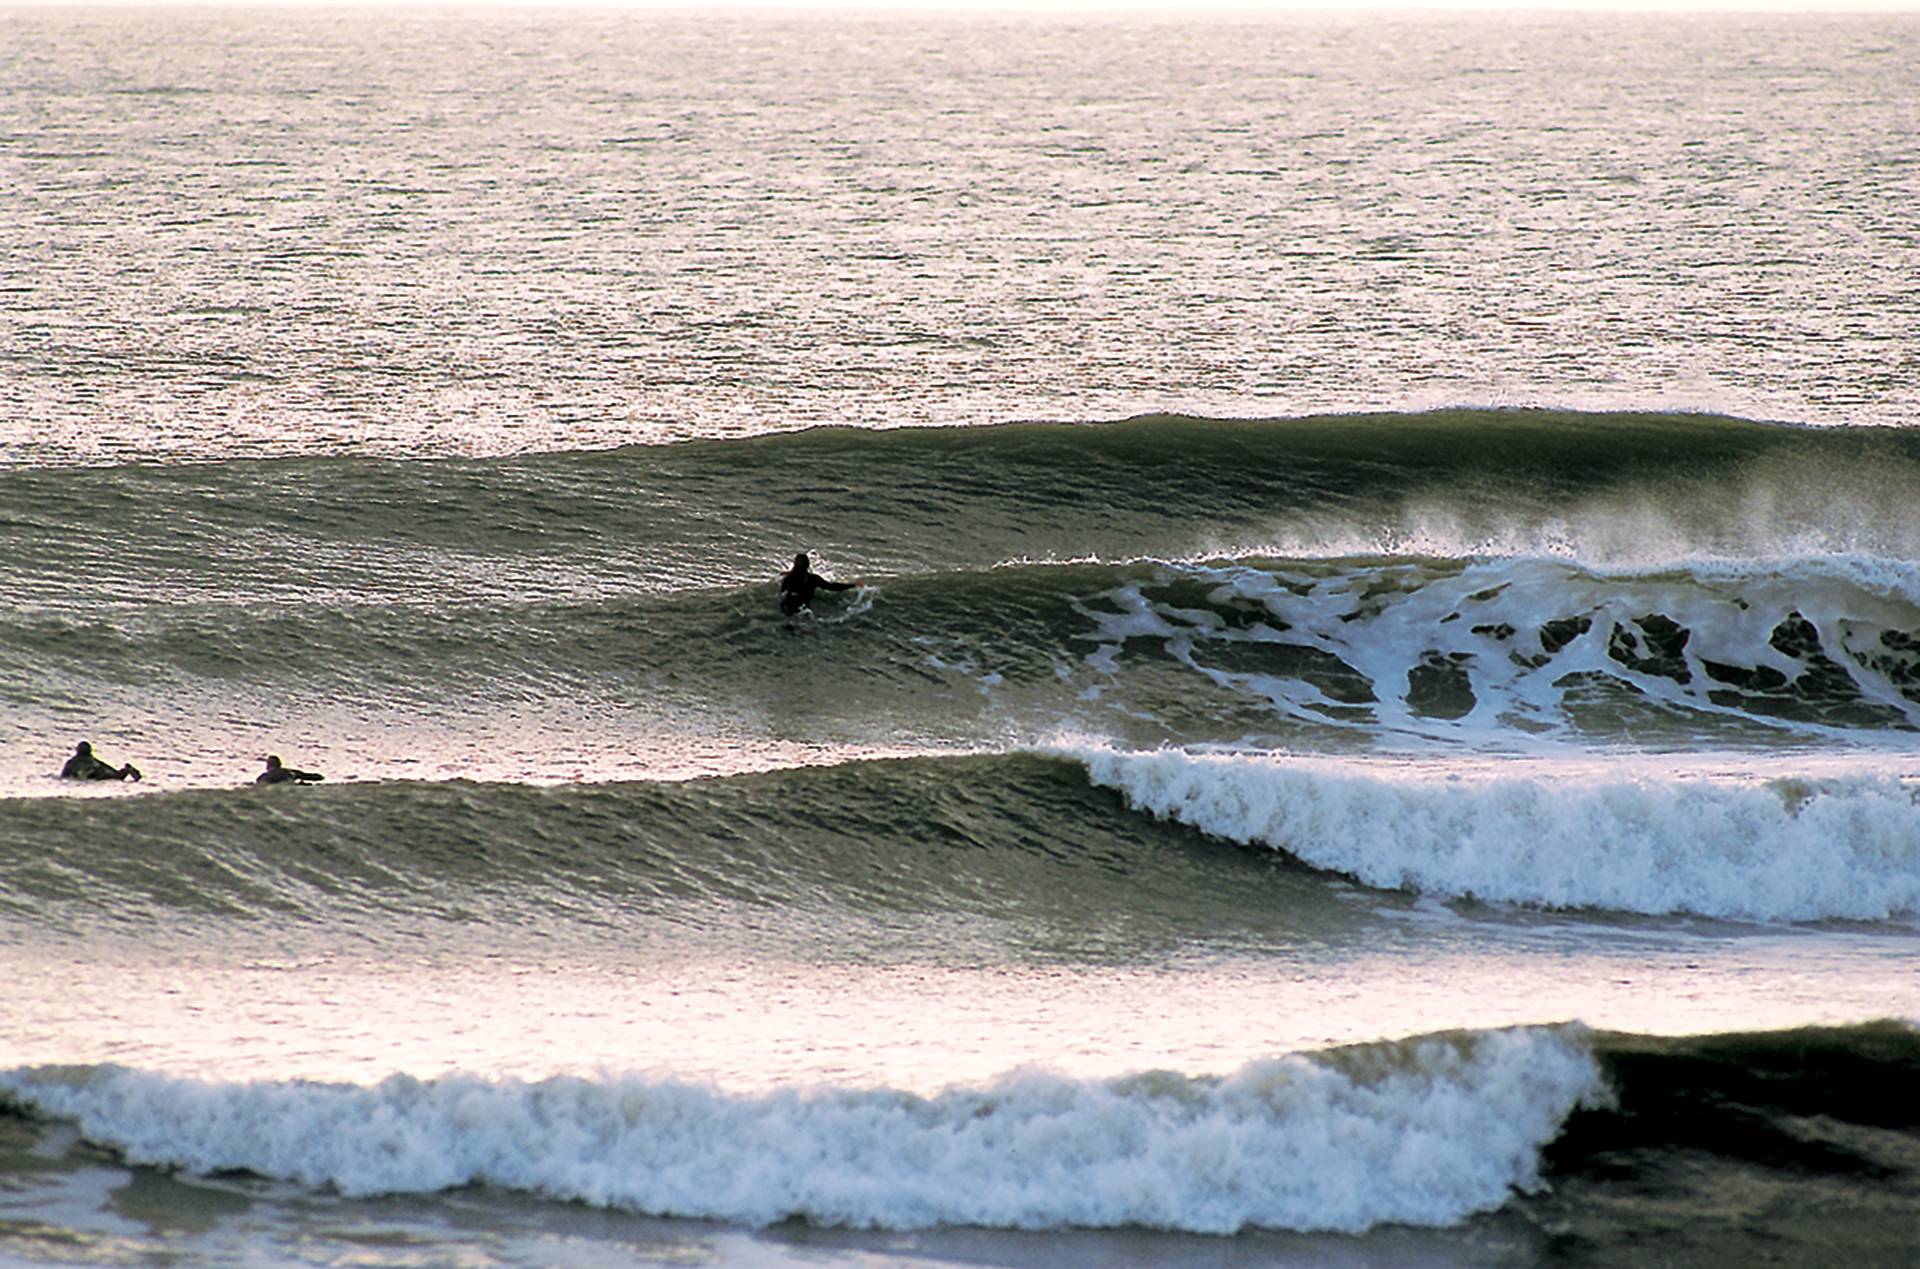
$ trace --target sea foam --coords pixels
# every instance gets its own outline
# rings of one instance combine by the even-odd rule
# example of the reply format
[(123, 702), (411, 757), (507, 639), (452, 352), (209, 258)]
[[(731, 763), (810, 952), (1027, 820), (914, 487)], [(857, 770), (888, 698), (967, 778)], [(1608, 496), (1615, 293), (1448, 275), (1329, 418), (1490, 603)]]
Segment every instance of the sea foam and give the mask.
[(796, 1216), (819, 1224), (902, 1229), (945, 1224), (1027, 1228), (1139, 1226), (1225, 1234), (1247, 1226), (1355, 1232), (1383, 1222), (1449, 1225), (1539, 1184), (1539, 1151), (1577, 1106), (1605, 1104), (1609, 1095), (1579, 1026), (1444, 1035), (1264, 1061), (1217, 1079), (1156, 1072), (1089, 1082), (1030, 1070), (928, 1097), (890, 1090), (827, 1087), (735, 1095), (701, 1084), (623, 1076), (525, 1082), (452, 1075), (425, 1081), (398, 1075), (372, 1087), (295, 1082), (209, 1083), (114, 1067), (21, 1069), (0, 1076), (1, 1087), (45, 1114), (76, 1120), (86, 1137), (117, 1149), (130, 1161), (204, 1172), (234, 1168), (360, 1195), (425, 1192), (476, 1182), (640, 1212), (761, 1224)]
[(1822, 780), (1748, 780), (1662, 774), (1640, 763), (1617, 772), (1523, 764), (1464, 772), (1406, 762), (1342, 762), (1245, 753), (1131, 752), (1090, 746), (1072, 751), (1095, 783), (1120, 790), (1131, 806), (1235, 842), (1281, 849), (1315, 867), (1350, 875), (1370, 885), (1446, 896), (1547, 906), (1764, 920), (1879, 919), (1920, 911), (1920, 793), (1892, 775), (1854, 775)]

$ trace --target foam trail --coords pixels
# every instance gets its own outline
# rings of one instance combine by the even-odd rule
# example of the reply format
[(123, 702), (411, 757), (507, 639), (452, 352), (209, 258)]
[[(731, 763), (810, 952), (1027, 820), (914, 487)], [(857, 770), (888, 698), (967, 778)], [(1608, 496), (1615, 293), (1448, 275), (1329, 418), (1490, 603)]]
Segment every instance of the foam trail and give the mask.
[[(1698, 560), (1659, 572), (1617, 571), (1538, 557), (1442, 561), (1405, 558), (1327, 562), (1264, 560), (1162, 565), (1150, 576), (1129, 576), (1084, 610), (1104, 646), (1152, 646), (1240, 697), (1264, 698), (1281, 717), (1313, 725), (1334, 725), (1467, 740), (1510, 736), (1519, 728), (1565, 732), (1723, 729), (1823, 736), (1920, 730), (1920, 663), (1916, 663), (1920, 575), (1903, 563), (1860, 557), (1755, 561)], [(1095, 668), (1117, 675), (1111, 660)]]
[(641, 1212), (764, 1224), (795, 1215), (825, 1225), (904, 1229), (946, 1224), (1025, 1228), (1139, 1226), (1224, 1234), (1246, 1227), (1358, 1231), (1385, 1222), (1447, 1226), (1538, 1184), (1539, 1151), (1575, 1107), (1608, 1098), (1584, 1030), (1573, 1025), (1434, 1037), (1258, 1062), (1222, 1079), (1157, 1072), (1095, 1082), (1021, 1071), (980, 1089), (952, 1089), (926, 1099), (898, 1091), (828, 1088), (733, 1096), (702, 1085), (628, 1077), (554, 1078), (536, 1084), (453, 1075), (425, 1082), (397, 1075), (373, 1087), (300, 1083), (206, 1083), (113, 1067), (18, 1070), (0, 1076), (0, 1086), (45, 1113), (77, 1120), (86, 1137), (121, 1150), (130, 1161), (206, 1171), (237, 1168), (359, 1195), (433, 1191), (477, 1182)]
[(1132, 806), (1238, 843), (1282, 849), (1312, 865), (1382, 887), (1541, 906), (1766, 920), (1879, 919), (1920, 911), (1920, 801), (1912, 787), (1888, 776), (1854, 776), (1820, 781), (1760, 782), (1565, 771), (1465, 776), (1413, 767), (1324, 763), (1248, 754), (1199, 754), (1171, 749), (1143, 753), (1091, 748), (1076, 752), (1095, 783), (1120, 790)]

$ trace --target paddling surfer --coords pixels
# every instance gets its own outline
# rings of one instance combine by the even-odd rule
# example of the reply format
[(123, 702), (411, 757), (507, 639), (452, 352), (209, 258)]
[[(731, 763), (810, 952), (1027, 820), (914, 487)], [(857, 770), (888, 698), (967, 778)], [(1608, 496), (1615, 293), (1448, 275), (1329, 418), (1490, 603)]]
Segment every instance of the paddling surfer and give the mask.
[(266, 768), (256, 779), (256, 784), (275, 784), (292, 782), (302, 784), (318, 782), (325, 778), (319, 774), (286, 767), (278, 755), (266, 757)]
[(809, 556), (803, 552), (796, 554), (792, 568), (780, 578), (780, 605), (782, 612), (790, 616), (795, 615), (803, 608), (808, 608), (817, 590), (843, 591), (853, 589), (854, 583), (831, 581), (811, 571)]
[(74, 755), (67, 760), (60, 774), (61, 778), (91, 780), (131, 780), (137, 782), (142, 779), (141, 773), (130, 763), (116, 768), (94, 755), (89, 741), (82, 741), (77, 744)]

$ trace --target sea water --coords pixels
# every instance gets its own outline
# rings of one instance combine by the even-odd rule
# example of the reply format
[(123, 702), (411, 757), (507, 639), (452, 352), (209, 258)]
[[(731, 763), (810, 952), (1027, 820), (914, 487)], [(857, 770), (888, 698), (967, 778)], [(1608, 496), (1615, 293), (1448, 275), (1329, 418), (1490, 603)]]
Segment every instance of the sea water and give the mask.
[[(105, 8), (0, 14), (0, 1258), (12, 1263), (1632, 1263), (1641, 1257), (1901, 1260), (1915, 1244), (1920, 997), (1920, 245), (1912, 219), (1920, 26), (1901, 16), (930, 20)], [(774, 581), (797, 550), (854, 588), (783, 620)], [(79, 739), (143, 780), (74, 786), (54, 776)], [(314, 787), (253, 786), (267, 753), (327, 777)]]

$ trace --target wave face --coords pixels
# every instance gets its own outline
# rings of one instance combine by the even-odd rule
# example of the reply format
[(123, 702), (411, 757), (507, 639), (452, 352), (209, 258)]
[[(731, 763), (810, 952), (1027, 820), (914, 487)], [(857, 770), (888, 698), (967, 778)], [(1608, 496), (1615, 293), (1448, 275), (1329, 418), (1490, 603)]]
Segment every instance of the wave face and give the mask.
[(114, 1068), (20, 1070), (0, 1076), (0, 1088), (38, 1113), (75, 1120), (85, 1135), (136, 1162), (208, 1172), (235, 1168), (360, 1195), (428, 1192), (481, 1183), (602, 1206), (760, 1225), (796, 1216), (818, 1224), (909, 1230), (948, 1223), (1024, 1229), (1132, 1225), (1220, 1234), (1248, 1227), (1358, 1231), (1386, 1222), (1445, 1226), (1539, 1184), (1540, 1151), (1575, 1107), (1603, 1103), (1603, 1083), (1576, 1030), (1534, 1029), (1424, 1039), (1270, 1060), (1215, 1079), (1161, 1072), (1094, 1082), (1027, 1072), (925, 1098), (883, 1089), (820, 1088), (741, 1097), (694, 1085), (634, 1077), (558, 1078), (531, 1084), (453, 1076), (426, 1081), (397, 1076), (374, 1086), (197, 1082)]
[(1257, 551), (1281, 555), (1570, 553), (1597, 565), (1838, 553), (1908, 560), (1920, 557), (1920, 522), (1910, 494), (1920, 476), (1920, 437), (1902, 429), (1790, 428), (1701, 415), (1581, 414), (1535, 410), (1460, 411), (1227, 421), (1156, 415), (1110, 424), (1021, 424), (959, 429), (822, 429), (754, 438), (488, 460), (405, 461), (349, 457), (0, 471), (0, 566), (34, 605), (161, 598), (183, 601), (517, 599), (672, 591), (764, 580), (798, 547), (817, 546), (860, 573), (915, 574), (1025, 559), (1186, 558)]
[(1213, 867), (1192, 851), (1193, 833), (1135, 816), (1067, 761), (1015, 755), (863, 762), (698, 780), (561, 786), (405, 781), (284, 789), (199, 790), (164, 797), (21, 799), (0, 820), (0, 912), (24, 925), (63, 921), (71, 928), (168, 920), (336, 921), (363, 928), (384, 920), (404, 932), (423, 920), (456, 927), (485, 917), (515, 925), (529, 919), (620, 920), (640, 939), (664, 917), (672, 938), (747, 922), (756, 911), (806, 926), (905, 914), (1043, 931), (1125, 910), (1146, 925), (1208, 929), (1237, 920), (1232, 867)]
[(1722, 1259), (1730, 1245), (1809, 1264), (1833, 1259), (1835, 1225), (1806, 1219), (1810, 1209), (1836, 1216), (1846, 1230), (1845, 1252), (1868, 1262), (1898, 1263), (1910, 1257), (1920, 1125), (1910, 1092), (1920, 1074), (1920, 1033), (1906, 1023), (1680, 1037), (1595, 1035), (1594, 1050), (1614, 1099), (1609, 1108), (1576, 1110), (1546, 1153), (1545, 1176), (1552, 1190), (1525, 1201), (1531, 1218), (1557, 1230), (1558, 1255), (1625, 1264), (1645, 1259), (1648, 1230), (1659, 1230), (1664, 1251), (1678, 1262), (1701, 1263)]

